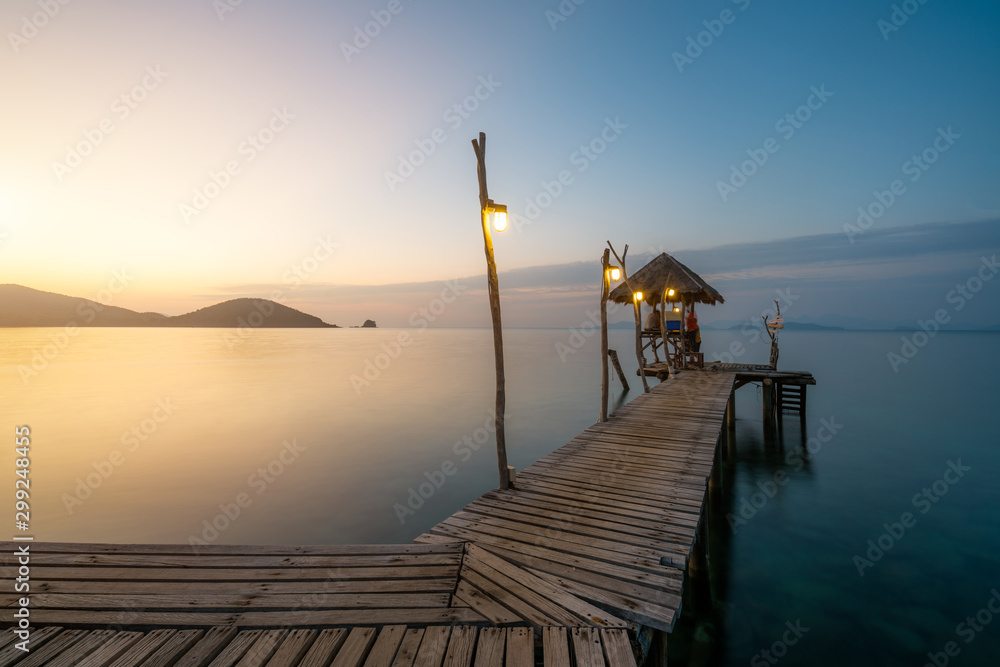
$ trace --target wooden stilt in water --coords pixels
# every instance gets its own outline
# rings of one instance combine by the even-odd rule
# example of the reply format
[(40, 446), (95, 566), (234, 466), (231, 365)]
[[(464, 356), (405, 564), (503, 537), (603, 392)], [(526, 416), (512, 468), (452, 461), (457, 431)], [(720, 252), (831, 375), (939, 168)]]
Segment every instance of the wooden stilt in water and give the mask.
[(771, 431), (775, 425), (775, 388), (773, 380), (769, 378), (765, 378), (762, 383), (763, 422), (766, 430)]
[(623, 386), (624, 391), (629, 392), (630, 388), (625, 375), (622, 369), (616, 350), (610, 348), (607, 353), (610, 358), (611, 358), (612, 364)]
[(601, 318), (601, 344), (602, 380), (600, 422), (606, 422), (609, 390), (609, 378), (607, 357), (609, 352), (608, 348), (607, 303), (610, 288), (609, 261), (610, 251), (605, 248), (602, 259), (602, 286), (600, 314)]
[(736, 398), (735, 393), (735, 389), (733, 389), (730, 394), (729, 400), (727, 404), (725, 417), (726, 421), (727, 430), (731, 432), (735, 430), (735, 424), (736, 420), (735, 407)]

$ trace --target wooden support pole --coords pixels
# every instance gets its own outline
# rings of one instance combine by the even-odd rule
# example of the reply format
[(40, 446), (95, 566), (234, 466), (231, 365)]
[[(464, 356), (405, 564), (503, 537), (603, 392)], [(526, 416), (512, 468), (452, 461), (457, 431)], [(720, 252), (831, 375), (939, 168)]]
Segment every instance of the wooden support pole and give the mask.
[(486, 134), (480, 131), (478, 142), (473, 138), (472, 143), (477, 159), (477, 170), (480, 192), (481, 218), (488, 274), (489, 299), (491, 310), (494, 339), (496, 378), (496, 396), (494, 417), (500, 489), (505, 490), (510, 489), (504, 427), (505, 411), (505, 380), (503, 356), (502, 328), (498, 280), (491, 235), (489, 228), (488, 195), (485, 160), (486, 148)]
[(681, 368), (687, 369), (687, 350), (686, 327), (686, 303), (682, 297), (681, 302), (681, 311), (680, 334), (682, 359)]
[(650, 391), (646, 378), (644, 369), (645, 365), (645, 360), (642, 354), (641, 337), (641, 314), (639, 301), (633, 298), (635, 325), (635, 335), (637, 360), (639, 365), (639, 371), (645, 394)]
[(775, 422), (775, 386), (773, 380), (769, 378), (765, 378), (762, 383), (763, 422), (766, 430), (772, 429)]
[(635, 293), (629, 282), (624, 260), (627, 254), (628, 244), (624, 248), (622, 256), (619, 256), (609, 241), (607, 241), (608, 247), (617, 260), (620, 267), (622, 280), (630, 294), (633, 295), (633, 303), (635, 311), (636, 327), (636, 355), (638, 364), (639, 374), (643, 385), (644, 393), (648, 393), (650, 391), (644, 370), (645, 366), (645, 361), (642, 354), (641, 337), (641, 327), (639, 305), (634, 296)]
[(736, 397), (734, 388), (731, 392), (726, 408), (726, 422), (728, 430), (733, 431), (735, 428), (736, 417), (735, 408)]
[(611, 359), (614, 368), (623, 386), (624, 392), (629, 392), (630, 388), (625, 375), (622, 369), (616, 350), (612, 349), (608, 349), (608, 355)]
[(662, 298), (661, 313), (660, 319), (661, 339), (668, 370), (668, 376), (672, 379), (674, 376), (673, 365), (670, 356), (671, 356), (668, 348), (667, 339), (666, 310), (668, 306), (667, 295), (669, 288), (665, 288)]
[(608, 352), (607, 303), (610, 288), (609, 263), (610, 250), (605, 248), (602, 259), (602, 286), (600, 311), (601, 321), (601, 357), (602, 379), (600, 422), (606, 422), (609, 391)]

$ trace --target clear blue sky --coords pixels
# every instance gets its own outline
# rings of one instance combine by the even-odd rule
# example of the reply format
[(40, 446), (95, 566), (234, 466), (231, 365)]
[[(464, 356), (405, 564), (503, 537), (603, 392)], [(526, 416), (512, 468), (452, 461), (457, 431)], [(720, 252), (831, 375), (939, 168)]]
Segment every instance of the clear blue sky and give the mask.
[[(839, 275), (784, 271), (773, 287), (807, 276), (830, 283), (856, 275), (876, 234), (909, 225), (996, 220), (1000, 212), (1000, 132), (996, 118), (1000, 88), (1000, 4), (983, 1), (904, 3), (914, 14), (893, 16), (893, 3), (851, 0), (834, 3), (733, 0), (622, 3), (588, 0), (558, 21), (560, 3), (408, 0), (359, 2), (187, 0), (176, 2), (74, 2), (41, 19), (36, 1), (12, 0), (1, 8), (0, 86), (5, 92), (0, 165), (0, 281), (91, 297), (123, 266), (136, 276), (116, 304), (176, 314), (231, 296), (282, 289), (288, 303), (341, 323), (367, 317), (401, 325), (426, 296), (417, 288), (367, 290), (372, 299), (345, 299), (342, 286), (426, 283), (483, 273), (472, 137), (486, 131), (490, 192), (524, 223), (495, 240), (501, 272), (596, 259), (606, 239), (641, 250), (695, 251), (716, 246), (828, 235), (825, 243), (842, 267)], [(941, 274), (940, 291), (994, 246), (972, 240), (946, 257), (935, 255), (933, 245), (911, 251), (912, 275)], [(570, 326), (580, 308), (518, 310), (517, 292), (509, 293), (513, 324)], [(852, 240), (844, 228), (897, 180), (901, 195)], [(299, 285), (285, 279), (291, 268), (316, 255), (320, 237), (337, 246)], [(197, 196), (230, 161), (238, 169), (197, 213)], [(107, 120), (111, 129), (71, 169), (69, 153)], [(768, 158), (743, 183), (731, 173), (753, 155)], [(435, 147), (410, 174), (399, 163), (429, 141)], [(485, 303), (475, 306), (453, 324), (487, 324)], [(270, 126), (274, 139), (258, 151), (245, 142)], [(907, 161), (927, 150), (937, 160), (925, 170)], [(546, 189), (564, 170), (566, 186), (550, 201)], [(816, 315), (843, 308), (836, 299), (813, 304)], [(739, 294), (741, 282), (714, 266), (727, 288)], [(779, 254), (759, 264), (796, 265), (795, 258)], [(587, 157), (579, 148), (591, 144), (604, 152)], [(805, 122), (775, 124), (796, 112)], [(906, 282), (895, 256), (893, 276)], [(355, 40), (366, 27), (375, 37)]]

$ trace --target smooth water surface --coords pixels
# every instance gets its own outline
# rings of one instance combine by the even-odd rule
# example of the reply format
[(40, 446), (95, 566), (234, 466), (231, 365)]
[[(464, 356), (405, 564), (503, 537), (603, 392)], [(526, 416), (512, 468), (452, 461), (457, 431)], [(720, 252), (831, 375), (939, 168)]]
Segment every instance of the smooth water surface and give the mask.
[[(36, 539), (52, 541), (283, 544), (406, 542), (497, 484), (496, 460), (491, 426), (494, 392), (492, 333), (485, 330), (258, 330), (243, 338), (215, 329), (85, 329), (64, 340), (59, 329), (0, 329), (0, 411), (5, 428), (32, 426), (32, 528)], [(900, 332), (784, 332), (779, 367), (812, 371), (820, 384), (809, 389), (804, 439), (798, 416), (786, 415), (779, 439), (763, 437), (757, 388), (750, 386), (737, 391), (738, 429), (724, 472), (724, 494), (710, 525), (711, 601), (706, 605), (690, 592), (670, 650), (679, 663), (729, 665), (798, 664), (923, 665), (955, 641), (949, 665), (994, 665), (1000, 650), (1000, 620), (987, 607), (1000, 583), (1000, 456), (995, 430), (1000, 334), (940, 333), (895, 373), (885, 355), (900, 348)], [(509, 462), (521, 469), (597, 421), (600, 388), (599, 337), (562, 330), (505, 331)], [(611, 346), (618, 350), (633, 390), (625, 395), (614, 379), (611, 399), (619, 403), (640, 393), (631, 331), (611, 331)], [(703, 332), (708, 359), (739, 339), (749, 350), (735, 361), (764, 362), (768, 349), (740, 332)], [(913, 519), (901, 534), (895, 525), (907, 511)], [(12, 446), (1, 460), (13, 470)]]

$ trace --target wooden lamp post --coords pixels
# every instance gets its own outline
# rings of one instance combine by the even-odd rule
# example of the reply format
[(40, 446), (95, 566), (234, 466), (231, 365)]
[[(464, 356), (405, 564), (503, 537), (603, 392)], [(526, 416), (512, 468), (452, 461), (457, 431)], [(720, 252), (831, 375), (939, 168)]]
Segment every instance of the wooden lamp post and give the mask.
[(472, 143), (477, 160), (477, 170), (480, 194), (481, 218), (487, 265), (487, 274), (494, 340), (496, 375), (496, 405), (494, 421), (497, 450), (500, 488), (507, 491), (510, 487), (510, 470), (507, 463), (504, 423), (505, 409), (505, 384), (501, 316), (498, 280), (491, 234), (489, 227), (491, 214), (494, 226), (499, 233), (507, 227), (506, 206), (495, 204), (488, 196), (485, 159), (486, 149), (486, 133), (480, 132), (478, 140), (473, 139)]

